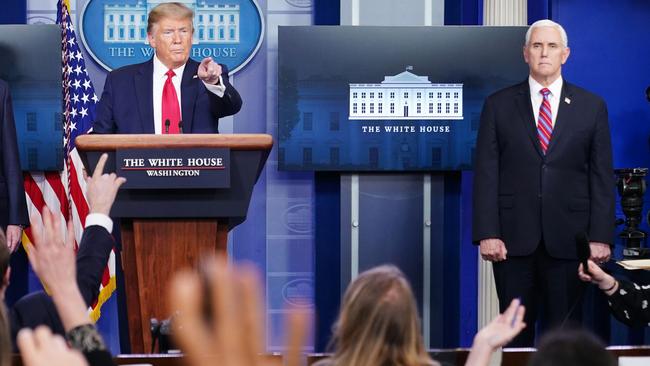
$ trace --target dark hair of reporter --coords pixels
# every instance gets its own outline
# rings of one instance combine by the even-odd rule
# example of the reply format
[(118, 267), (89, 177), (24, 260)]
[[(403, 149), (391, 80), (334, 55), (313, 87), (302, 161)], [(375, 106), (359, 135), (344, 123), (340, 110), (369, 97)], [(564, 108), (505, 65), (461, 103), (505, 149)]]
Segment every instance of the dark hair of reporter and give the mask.
[(384, 265), (365, 271), (352, 281), (345, 293), (338, 320), (335, 325), (331, 347), (333, 354), (331, 358), (323, 361), (320, 365), (361, 366), (420, 366), (437, 364), (429, 356), (424, 346), (421, 334), (419, 317), (414, 297), (410, 285), (401, 271), (396, 266)]
[(2, 229), (0, 232), (0, 292), (2, 295), (2, 304), (0, 304), (0, 366), (11, 366), (11, 361), (12, 347), (11, 340), (8, 316), (6, 307), (4, 303), (4, 293), (9, 283), (8, 282), (7, 272), (9, 268), (10, 258), (11, 254), (6, 242), (6, 237)]
[(559, 366), (563, 365), (582, 366), (616, 366), (617, 362), (607, 351), (604, 344), (594, 335), (584, 330), (558, 330), (547, 333), (541, 340), (537, 351), (529, 361), (528, 366)]

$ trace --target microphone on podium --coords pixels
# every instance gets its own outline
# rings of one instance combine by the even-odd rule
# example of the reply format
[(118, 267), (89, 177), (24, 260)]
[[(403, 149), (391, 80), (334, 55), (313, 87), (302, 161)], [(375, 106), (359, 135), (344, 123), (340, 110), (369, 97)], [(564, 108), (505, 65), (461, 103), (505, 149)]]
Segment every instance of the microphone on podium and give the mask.
[(170, 121), (171, 120), (167, 119), (165, 121), (165, 129), (164, 133), (167, 134), (169, 133)]
[(182, 120), (179, 120), (178, 125), (178, 129), (180, 134), (183, 134), (183, 125)]
[(588, 260), (591, 254), (590, 251), (589, 240), (588, 235), (584, 232), (580, 232), (575, 235), (576, 249), (578, 250), (576, 251), (578, 259), (583, 265), (583, 269), (586, 274), (590, 275), (588, 264)]

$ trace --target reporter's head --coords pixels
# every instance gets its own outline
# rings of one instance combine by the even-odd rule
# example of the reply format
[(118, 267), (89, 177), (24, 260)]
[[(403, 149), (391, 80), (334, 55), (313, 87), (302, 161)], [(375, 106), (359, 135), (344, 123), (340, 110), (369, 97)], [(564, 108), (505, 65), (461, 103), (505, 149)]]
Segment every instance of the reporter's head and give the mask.
[(370, 365), (424, 365), (433, 363), (426, 352), (421, 335), (417, 308), (411, 288), (403, 274), (396, 266), (384, 265), (369, 270), (360, 274), (349, 286), (345, 293), (338, 321), (335, 325), (333, 343), (334, 350), (333, 360), (335, 365), (353, 365), (357, 366)]
[(584, 330), (572, 330), (560, 329), (546, 334), (541, 340), (537, 351), (529, 361), (528, 366), (551, 366), (562, 365), (585, 366), (614, 366), (617, 364), (613, 357), (606, 351), (605, 346), (596, 336)]

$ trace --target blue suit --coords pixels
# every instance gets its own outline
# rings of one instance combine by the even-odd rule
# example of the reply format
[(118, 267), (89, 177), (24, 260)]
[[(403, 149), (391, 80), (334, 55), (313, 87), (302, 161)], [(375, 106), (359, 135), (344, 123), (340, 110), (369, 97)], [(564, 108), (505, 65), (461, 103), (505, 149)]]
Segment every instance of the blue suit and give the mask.
[(29, 224), (23, 181), (22, 171), (20, 165), (15, 125), (10, 93), (8, 85), (5, 81), (0, 80), (0, 197), (0, 229), (5, 230), (8, 224), (28, 226)]
[[(93, 126), (93, 132), (101, 134), (153, 134), (155, 130), (153, 108), (153, 59), (143, 63), (126, 66), (110, 72), (107, 77), (102, 95), (96, 110), (96, 116)], [(240, 95), (228, 80), (228, 68), (222, 64), (222, 79), (226, 89), (223, 97), (219, 97), (206, 89), (202, 81), (197, 76), (199, 63), (189, 58), (185, 66), (181, 81), (181, 107), (184, 133), (218, 133), (218, 118), (235, 114), (241, 109), (242, 101)]]

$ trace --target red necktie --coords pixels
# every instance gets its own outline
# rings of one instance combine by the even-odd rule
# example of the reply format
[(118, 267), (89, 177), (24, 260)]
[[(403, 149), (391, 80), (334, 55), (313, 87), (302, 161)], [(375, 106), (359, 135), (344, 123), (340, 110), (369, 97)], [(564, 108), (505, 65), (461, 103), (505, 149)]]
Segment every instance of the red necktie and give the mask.
[[(172, 82), (172, 77), (176, 75), (171, 69), (164, 75), (167, 75), (167, 79), (164, 85), (162, 96), (162, 134), (179, 134), (179, 127), (178, 125), (181, 117), (180, 113), (180, 109), (177, 96), (176, 91)], [(169, 126), (167, 127), (166, 120), (169, 120)]]
[(552, 120), (552, 113), (550, 103), (548, 98), (550, 93), (550, 90), (546, 88), (539, 90), (543, 97), (543, 100), (540, 106), (537, 128), (538, 132), (538, 136), (541, 147), (544, 154), (546, 154), (547, 149), (551, 139), (553, 129)]

